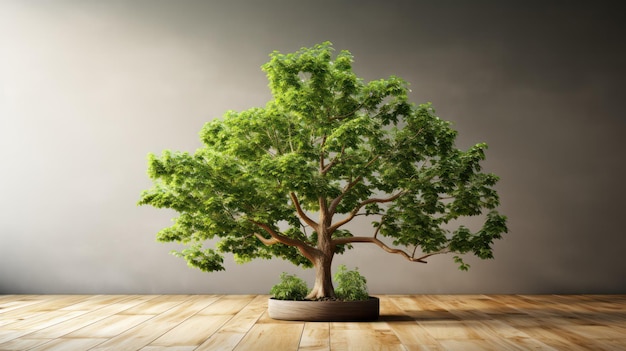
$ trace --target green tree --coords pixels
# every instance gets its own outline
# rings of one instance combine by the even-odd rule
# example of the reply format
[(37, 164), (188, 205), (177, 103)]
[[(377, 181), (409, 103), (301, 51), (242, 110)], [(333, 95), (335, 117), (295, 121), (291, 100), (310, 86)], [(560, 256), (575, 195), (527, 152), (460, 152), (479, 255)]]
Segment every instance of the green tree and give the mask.
[[(408, 101), (408, 84), (397, 76), (366, 83), (352, 71), (353, 56), (346, 50), (334, 55), (331, 43), (327, 42), (289, 54), (273, 52), (262, 68), (267, 74), (273, 98), (264, 108), (252, 108), (243, 112), (227, 111), (223, 118), (207, 122), (199, 133), (203, 146), (194, 153), (164, 151), (160, 157), (150, 154), (148, 173), (155, 183), (152, 188), (143, 192), (139, 204), (176, 210), (179, 215), (171, 226), (156, 234), (159, 241), (184, 243), (188, 248), (174, 254), (186, 259), (189, 265), (205, 271), (224, 270), (222, 253), (233, 252), (236, 262), (246, 262), (256, 258), (280, 257), (300, 266), (315, 268), (316, 280), (308, 298), (334, 297), (330, 266), (335, 255), (351, 248), (356, 243), (369, 243), (414, 262), (424, 263), (432, 255), (452, 253), (461, 270), (469, 268), (458, 255), (472, 253), (482, 259), (492, 258), (492, 243), (507, 231), (506, 217), (495, 211), (500, 199), (493, 187), (499, 178), (495, 175), (481, 172), (480, 161), (485, 158), (486, 143), (479, 143), (463, 152), (453, 145), (457, 134), (448, 122), (438, 118), (430, 104), (414, 105)], [(372, 219), (371, 234), (354, 236), (347, 225), (361, 215)], [(459, 223), (463, 216), (479, 216), (484, 222), (482, 228), (474, 232)], [(203, 248), (204, 243), (216, 237), (220, 238), (214, 249)]]

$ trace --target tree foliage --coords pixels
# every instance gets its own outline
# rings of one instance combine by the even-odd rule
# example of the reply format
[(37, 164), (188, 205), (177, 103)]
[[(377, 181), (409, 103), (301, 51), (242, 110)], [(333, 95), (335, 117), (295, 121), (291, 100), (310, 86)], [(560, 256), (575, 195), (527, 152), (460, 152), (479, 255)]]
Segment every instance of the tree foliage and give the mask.
[[(353, 56), (346, 50), (334, 55), (332, 45), (327, 42), (289, 54), (271, 53), (269, 61), (261, 67), (267, 74), (273, 99), (264, 106), (241, 111), (229, 111), (221, 118), (206, 123), (199, 134), (203, 146), (194, 153), (165, 151), (159, 156), (149, 154), (148, 173), (155, 185), (142, 193), (139, 204), (176, 210), (179, 215), (172, 226), (157, 233), (158, 241), (186, 243), (189, 247), (178, 254), (195, 267), (208, 271), (223, 270), (221, 253), (232, 252), (239, 263), (258, 258), (280, 257), (300, 266), (311, 267), (318, 252), (334, 255), (352, 247), (354, 243), (372, 243), (391, 253), (399, 254), (412, 261), (423, 262), (433, 254), (456, 253), (455, 259), (461, 269), (468, 268), (459, 255), (470, 253), (483, 259), (492, 258), (492, 244), (507, 230), (506, 217), (498, 213), (499, 198), (494, 186), (499, 179), (496, 175), (482, 172), (480, 162), (485, 159), (486, 144), (479, 143), (464, 151), (455, 147), (456, 132), (448, 122), (439, 118), (430, 104), (412, 104), (408, 99), (408, 84), (396, 76), (364, 83), (352, 70)], [(346, 226), (358, 216), (371, 217), (372, 229), (368, 236), (354, 236)], [(485, 220), (482, 228), (474, 232), (459, 223), (464, 216), (479, 216)], [(220, 238), (214, 249), (203, 247), (208, 239)]]

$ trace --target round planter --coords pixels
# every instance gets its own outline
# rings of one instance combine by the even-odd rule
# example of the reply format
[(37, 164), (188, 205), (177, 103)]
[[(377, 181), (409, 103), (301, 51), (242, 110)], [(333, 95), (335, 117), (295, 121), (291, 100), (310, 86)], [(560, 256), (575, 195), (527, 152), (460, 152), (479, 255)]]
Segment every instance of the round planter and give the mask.
[(371, 297), (367, 300), (359, 301), (317, 301), (307, 300), (301, 301), (269, 299), (268, 304), (268, 313), (271, 318), (279, 320), (304, 321), (368, 321), (377, 320), (379, 316), (379, 299), (375, 297)]

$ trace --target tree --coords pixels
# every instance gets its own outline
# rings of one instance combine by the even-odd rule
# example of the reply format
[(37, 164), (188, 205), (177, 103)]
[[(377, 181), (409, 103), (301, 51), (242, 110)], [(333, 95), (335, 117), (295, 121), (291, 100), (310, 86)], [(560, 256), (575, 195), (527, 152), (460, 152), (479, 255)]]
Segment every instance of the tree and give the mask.
[[(203, 271), (224, 270), (222, 253), (231, 252), (239, 264), (257, 258), (280, 257), (300, 266), (315, 268), (315, 284), (307, 298), (335, 297), (330, 273), (333, 257), (358, 243), (368, 243), (413, 262), (425, 263), (429, 256), (453, 252), (461, 270), (469, 268), (459, 255), (472, 253), (482, 259), (492, 258), (492, 243), (507, 231), (506, 217), (495, 211), (500, 199), (493, 187), (499, 179), (496, 175), (481, 172), (480, 162), (485, 158), (486, 143), (479, 143), (463, 152), (453, 145), (457, 134), (448, 122), (438, 118), (430, 104), (414, 105), (408, 101), (408, 84), (397, 76), (365, 83), (352, 70), (353, 56), (346, 50), (333, 57), (332, 43), (327, 42), (289, 54), (273, 52), (262, 68), (267, 74), (273, 98), (264, 108), (252, 108), (243, 112), (227, 111), (223, 118), (207, 122), (199, 133), (203, 146), (194, 153), (164, 151), (160, 157), (150, 154), (148, 172), (154, 183), (152, 188), (143, 192), (139, 204), (172, 209), (179, 213), (172, 226), (157, 233), (158, 241), (183, 243), (189, 246), (176, 254)], [(348, 224), (360, 215), (372, 219), (371, 233), (364, 236), (351, 234)], [(478, 216), (485, 223), (475, 233), (459, 222), (464, 216)], [(217, 236), (216, 249), (205, 248), (204, 243)]]

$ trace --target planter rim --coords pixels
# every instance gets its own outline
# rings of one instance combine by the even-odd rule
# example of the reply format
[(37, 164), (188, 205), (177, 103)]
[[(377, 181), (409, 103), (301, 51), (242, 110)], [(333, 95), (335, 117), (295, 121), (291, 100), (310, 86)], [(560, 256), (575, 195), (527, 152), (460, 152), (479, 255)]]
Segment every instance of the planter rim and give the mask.
[(330, 300), (280, 300), (273, 298), (268, 298), (268, 311), (270, 318), (280, 320), (303, 321), (370, 321), (379, 319), (379, 298), (371, 296), (366, 300), (352, 301)]
[(342, 303), (353, 303), (364, 302), (369, 301), (374, 299), (379, 300), (379, 298), (374, 296), (369, 296), (367, 300), (342, 300), (338, 299), (334, 300), (309, 300), (311, 299), (297, 300), (277, 299), (273, 297), (269, 297), (268, 299), (270, 300), (279, 301), (300, 302), (326, 302), (331, 303), (329, 302)]

